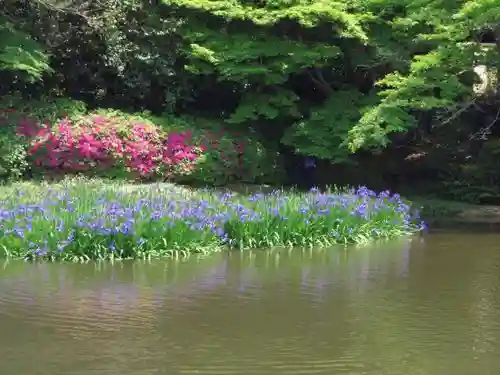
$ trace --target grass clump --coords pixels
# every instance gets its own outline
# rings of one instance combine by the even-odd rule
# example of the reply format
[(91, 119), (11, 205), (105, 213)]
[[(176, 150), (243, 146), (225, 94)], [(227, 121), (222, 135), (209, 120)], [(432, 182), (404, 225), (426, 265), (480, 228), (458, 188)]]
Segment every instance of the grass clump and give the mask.
[(337, 244), (360, 243), (376, 239), (410, 235), (423, 227), (410, 216), (410, 207), (397, 195), (391, 195), (387, 192), (377, 194), (365, 188), (347, 191), (324, 192), (314, 189), (307, 193), (286, 192), (278, 190), (265, 194), (261, 193), (245, 196), (214, 190), (191, 190), (170, 184), (143, 185), (138, 187), (108, 183), (102, 181), (72, 180), (54, 184), (18, 184), (0, 189), (0, 250), (8, 257), (17, 258), (77, 261), (82, 260), (157, 258), (206, 253), (219, 250), (225, 247), (244, 249), (250, 248), (331, 246)]

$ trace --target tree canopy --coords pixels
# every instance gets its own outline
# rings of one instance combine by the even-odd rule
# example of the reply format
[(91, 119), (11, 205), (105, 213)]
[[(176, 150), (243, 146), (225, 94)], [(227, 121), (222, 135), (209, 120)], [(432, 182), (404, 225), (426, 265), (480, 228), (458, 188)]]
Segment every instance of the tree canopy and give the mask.
[(391, 132), (404, 132), (417, 125), (419, 112), (431, 110), (456, 111), (461, 104), (474, 100), (470, 75), (475, 65), (485, 64), (495, 70), (499, 60), (499, 40), (493, 48), (485, 48), (480, 35), (488, 32), (499, 38), (500, 8), (491, 0), (464, 1), (460, 0), (433, 1), (429, 0), (357, 0), (349, 3), (323, 0), (267, 0), (257, 1), (235, 0), (163, 0), (166, 5), (175, 9), (186, 18), (180, 33), (185, 43), (183, 51), (188, 61), (186, 68), (196, 74), (215, 77), (218, 82), (233, 82), (231, 89), (239, 94), (239, 101), (228, 117), (229, 122), (273, 126), (284, 122), (288, 124), (281, 140), (303, 153), (341, 161), (347, 152), (365, 148), (387, 146)]
[(60, 5), (34, 0), (2, 0), (4, 6), (0, 12), (0, 69), (40, 80), (24, 91), (53, 92), (83, 100), (94, 106), (110, 106), (189, 116), (202, 124), (207, 119), (221, 122), (225, 127), (258, 133), (271, 144), (283, 146), (299, 154), (313, 156), (338, 165), (356, 160), (356, 155), (381, 153), (402, 142), (413, 147), (432, 144), (440, 150), (436, 160), (443, 157), (443, 150), (460, 150), (464, 159), (477, 147), (464, 139), (493, 132), (499, 100), (498, 83), (500, 56), (500, 8), (495, 0), (354, 0), (350, 2), (331, 0), (97, 0)]
[(39, 79), (43, 73), (51, 70), (49, 64), (49, 58), (43, 46), (35, 41), (27, 34), (15, 28), (14, 24), (5, 17), (0, 17), (0, 70), (8, 70), (23, 73), (26, 79)]

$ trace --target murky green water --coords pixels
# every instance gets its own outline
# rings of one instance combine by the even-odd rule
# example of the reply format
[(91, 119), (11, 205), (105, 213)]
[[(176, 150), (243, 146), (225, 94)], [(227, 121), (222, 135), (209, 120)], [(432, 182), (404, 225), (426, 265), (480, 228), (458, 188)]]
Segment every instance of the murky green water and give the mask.
[(0, 375), (147, 375), (151, 374), (276, 375), (313, 374), (338, 375), (475, 375), (500, 374), (500, 235), (437, 234), (423, 238), (349, 251), (273, 252), (219, 254), (209, 259), (169, 262), (86, 265), (9, 263), (0, 268)]

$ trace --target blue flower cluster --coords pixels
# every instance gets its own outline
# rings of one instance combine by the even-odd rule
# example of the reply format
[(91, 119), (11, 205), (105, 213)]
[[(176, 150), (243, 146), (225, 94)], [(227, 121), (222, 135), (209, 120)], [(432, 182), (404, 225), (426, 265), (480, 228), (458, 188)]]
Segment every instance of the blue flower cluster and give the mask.
[(280, 246), (326, 246), (367, 241), (376, 238), (385, 238), (410, 234), (423, 228), (423, 223), (415, 224), (416, 217), (410, 215), (410, 207), (397, 195), (390, 195), (387, 191), (379, 194), (364, 187), (341, 193), (324, 193), (316, 189), (304, 194), (289, 193), (277, 190), (269, 194), (256, 194), (244, 197), (229, 193), (218, 193), (210, 191), (188, 194), (166, 190), (119, 193), (106, 190), (50, 190), (37, 202), (25, 198), (23, 191), (12, 198), (0, 202), (0, 247), (8, 256), (24, 258), (44, 258), (70, 260), (123, 258), (152, 258), (214, 251), (226, 246), (242, 248), (258, 248)]

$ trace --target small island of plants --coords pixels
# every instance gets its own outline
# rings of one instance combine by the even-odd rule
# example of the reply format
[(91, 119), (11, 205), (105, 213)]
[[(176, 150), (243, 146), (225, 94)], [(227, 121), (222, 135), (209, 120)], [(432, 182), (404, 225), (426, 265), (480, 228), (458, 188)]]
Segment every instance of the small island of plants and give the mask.
[(398, 196), (383, 192), (378, 194), (364, 187), (354, 190), (322, 192), (316, 189), (303, 193), (278, 190), (263, 194), (241, 195), (226, 191), (208, 190), (193, 190), (170, 184), (134, 185), (118, 185), (95, 180), (77, 180), (50, 185), (44, 184), (22, 183), (3, 188), (0, 204), (0, 252), (11, 258), (73, 261), (90, 260), (157, 258), (195, 254), (204, 254), (225, 248), (322, 247), (340, 244), (361, 243), (373, 240), (409, 235), (422, 229), (423, 225), (411, 212), (410, 206)]

